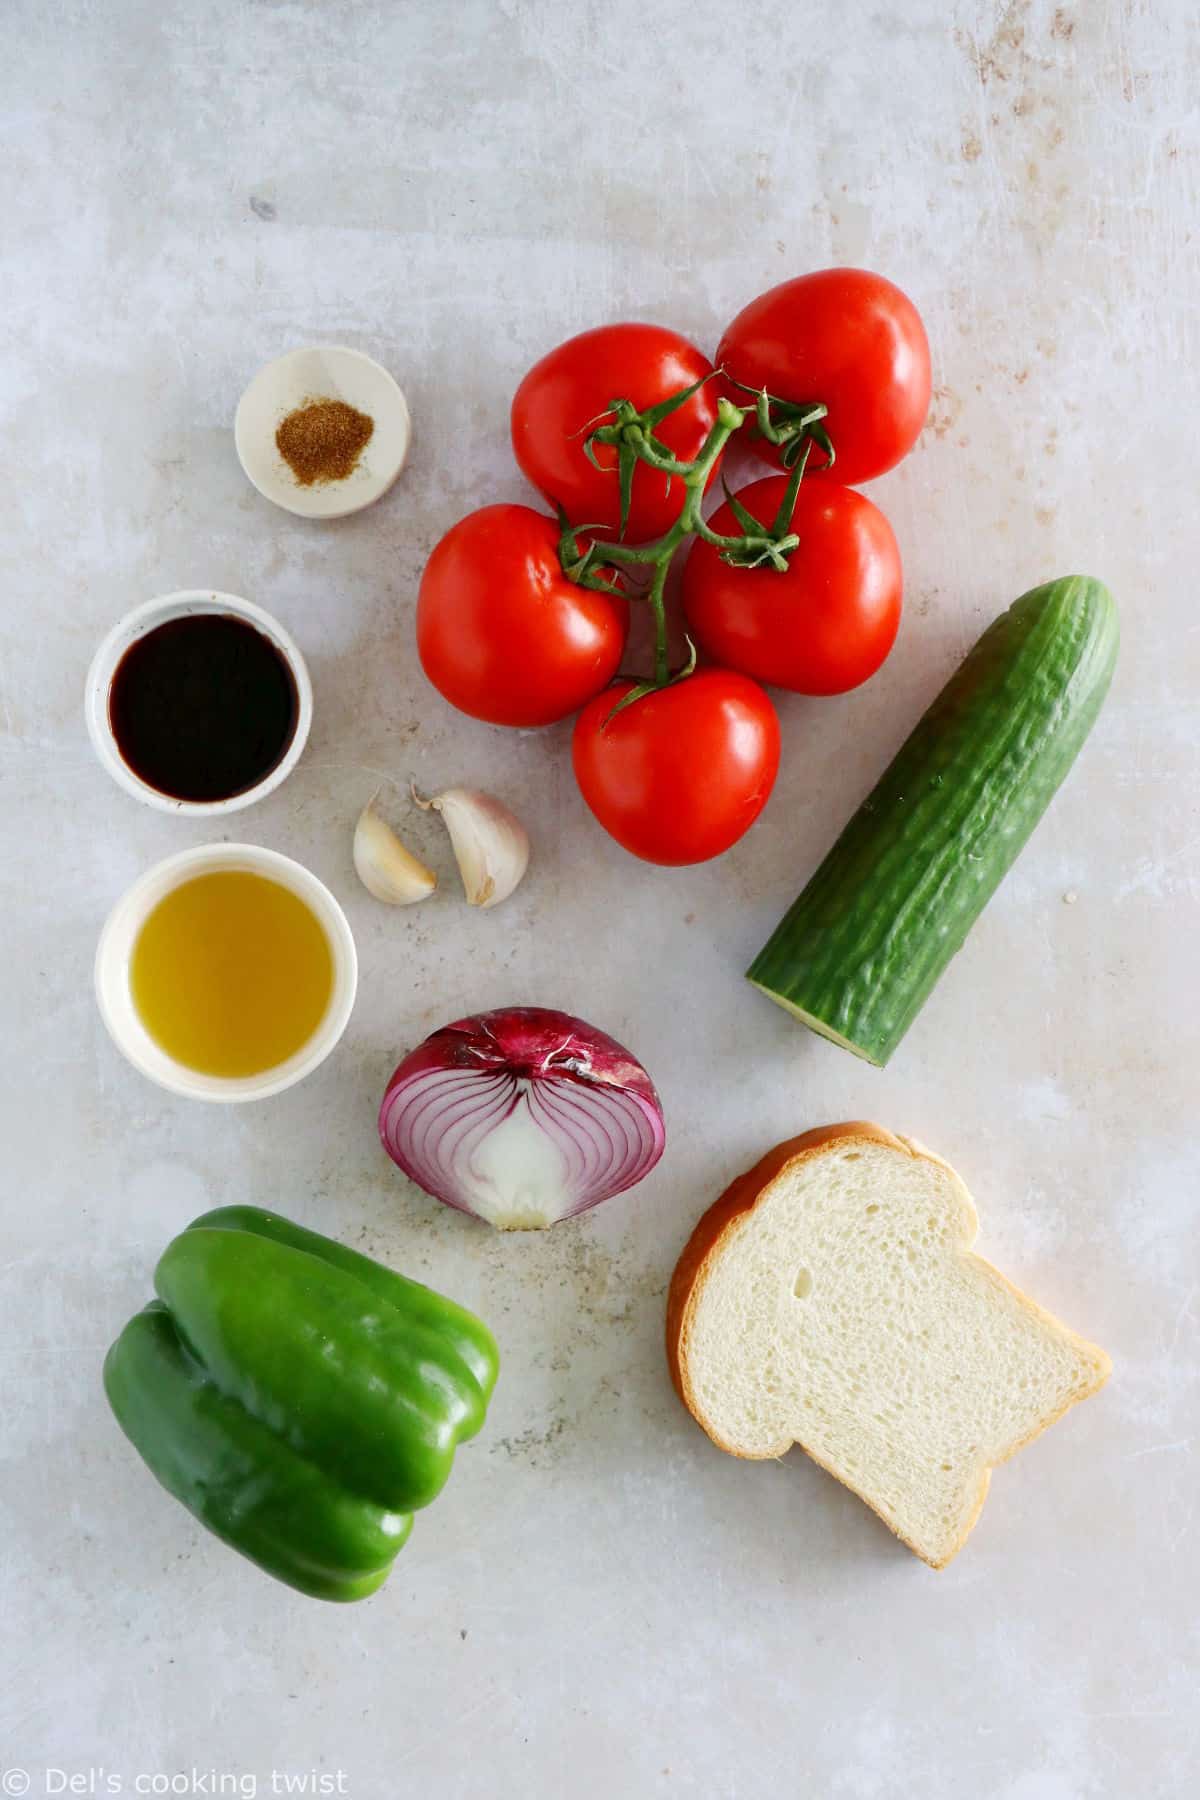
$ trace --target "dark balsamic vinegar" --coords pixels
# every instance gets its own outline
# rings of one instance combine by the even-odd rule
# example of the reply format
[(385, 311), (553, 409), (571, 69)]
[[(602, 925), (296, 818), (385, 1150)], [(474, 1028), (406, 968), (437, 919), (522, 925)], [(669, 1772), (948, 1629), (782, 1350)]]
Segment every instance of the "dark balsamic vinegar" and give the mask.
[(299, 699), (290, 667), (271, 641), (252, 625), (224, 613), (196, 613), (166, 622), (134, 641), (117, 666), (109, 689), (109, 720), (119, 753), (130, 769), (147, 785), (172, 798), (189, 801), (216, 801), (232, 798), (253, 788), (279, 764), (291, 743), (298, 722)]

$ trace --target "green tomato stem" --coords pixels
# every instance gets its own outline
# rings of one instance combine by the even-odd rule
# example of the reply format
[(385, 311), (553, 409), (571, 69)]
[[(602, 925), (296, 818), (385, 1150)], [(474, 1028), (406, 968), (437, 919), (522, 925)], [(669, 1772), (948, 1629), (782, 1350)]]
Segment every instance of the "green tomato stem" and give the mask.
[[(654, 682), (639, 684), (628, 700), (671, 683), (664, 587), (673, 558), (686, 537), (697, 536), (740, 566), (787, 570), (786, 554), (798, 547), (799, 539), (789, 528), (812, 442), (805, 443), (803, 454), (791, 469), (788, 485), (772, 525), (753, 533), (748, 527), (756, 521), (742, 514), (747, 529), (739, 536), (724, 536), (712, 530), (701, 516), (706, 485), (727, 443), (751, 416), (770, 426), (770, 400), (765, 393), (757, 397), (755, 408), (739, 407), (723, 395), (718, 399), (716, 419), (695, 460), (683, 463), (653, 436), (653, 427), (665, 413), (661, 406), (642, 416), (625, 400), (615, 400), (610, 407), (615, 423), (597, 428), (585, 447), (594, 462), (593, 439), (682, 482), (685, 498), (672, 528), (655, 541), (641, 546), (596, 539), (580, 554), (576, 532), (587, 527), (571, 527), (561, 512), (560, 561), (569, 579), (604, 592), (620, 591), (602, 574), (605, 567), (642, 566), (653, 570), (649, 583), (638, 595), (650, 605), (655, 621)], [(824, 406), (806, 409), (799, 429), (809, 428), (826, 413)], [(672, 398), (668, 411), (691, 395), (702, 382)], [(800, 435), (794, 424), (791, 435)]]

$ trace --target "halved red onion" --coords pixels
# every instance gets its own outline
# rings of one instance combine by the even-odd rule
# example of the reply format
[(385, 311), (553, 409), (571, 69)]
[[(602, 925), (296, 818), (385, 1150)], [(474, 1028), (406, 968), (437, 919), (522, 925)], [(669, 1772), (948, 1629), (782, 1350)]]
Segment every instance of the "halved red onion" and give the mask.
[(644, 1068), (617, 1041), (575, 1017), (543, 1008), (500, 1009), (454, 1022), (434, 1033), (400, 1063), (390, 1080), (380, 1109), (379, 1128), (385, 1151), (411, 1179), (436, 1198), (502, 1229), (542, 1228), (593, 1206), (639, 1182), (659, 1160), (666, 1142), (659, 1096)]

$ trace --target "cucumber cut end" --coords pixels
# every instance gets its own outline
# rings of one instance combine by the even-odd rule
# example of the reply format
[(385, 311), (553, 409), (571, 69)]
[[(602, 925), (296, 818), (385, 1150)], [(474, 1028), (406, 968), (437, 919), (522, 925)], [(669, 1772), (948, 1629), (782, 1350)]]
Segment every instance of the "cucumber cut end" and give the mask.
[(762, 993), (814, 1032), (876, 1067), (883, 1067), (883, 1061), (812, 1014), (748, 974), (747, 980)]

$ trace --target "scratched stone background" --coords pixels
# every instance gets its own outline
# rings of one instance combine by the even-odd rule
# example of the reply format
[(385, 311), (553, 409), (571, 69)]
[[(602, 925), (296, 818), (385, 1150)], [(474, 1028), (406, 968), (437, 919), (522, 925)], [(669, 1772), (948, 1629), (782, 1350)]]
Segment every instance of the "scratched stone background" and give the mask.
[[(423, 3), (7, 0), (3, 68), (3, 655), (4, 1182), (0, 1255), (1, 1766), (29, 1772), (31, 1794), (175, 1777), (175, 1792), (271, 1792), (271, 1771), (368, 1800), (801, 1795), (817, 1800), (1140, 1800), (1197, 1793), (1198, 1172), (1200, 731), (1196, 422), (1200, 397), (1200, 34), (1191, 0), (863, 4), (620, 0)], [(906, 615), (894, 657), (868, 688), (837, 701), (781, 700), (786, 765), (761, 825), (718, 864), (672, 873), (633, 864), (586, 818), (570, 781), (567, 729), (509, 736), (453, 715), (423, 682), (413, 652), (414, 590), (431, 544), (466, 509), (527, 494), (507, 452), (507, 399), (530, 361), (572, 331), (629, 315), (675, 324), (711, 350), (726, 319), (765, 285), (831, 261), (877, 267), (915, 296), (932, 338), (937, 398), (917, 453), (872, 491), (894, 521), (907, 567)], [(660, 1348), (665, 1281), (693, 1219), (733, 1174), (784, 1134), (856, 1114), (923, 1138), (962, 1169), (980, 1202), (983, 1252), (1115, 1357), (1110, 1387), (1001, 1472), (969, 1549), (941, 1576), (906, 1555), (862, 1505), (800, 1455), (748, 1465), (720, 1456), (674, 1401)], [(277, 1206), (455, 1294), (494, 1324), (505, 1359), (492, 1416), (377, 1598), (345, 1611), (298, 1599), (225, 1551), (154, 1485), (106, 1413), (98, 1367), (168, 1237), (201, 1209), (237, 1199)], [(282, 616), (312, 661), (317, 719), (299, 772), (235, 832), (302, 858), (343, 897), (361, 946), (362, 996), (342, 1049), (305, 1087), (258, 1107), (217, 1112), (158, 1093), (121, 1062), (101, 1031), (89, 988), (92, 947), (109, 904), (147, 864), (214, 832), (139, 809), (91, 761), (80, 711), (83, 674), (97, 638), (131, 603), (196, 583), (245, 593)], [(1105, 577), (1123, 609), (1124, 654), (1108, 709), (1066, 788), (885, 1074), (800, 1031), (745, 986), (739, 971), (982, 625), (1031, 583), (1077, 569)], [(377, 1150), (373, 1115), (397, 1055), (445, 1019), (506, 1001), (565, 1005), (626, 1039), (659, 1081), (673, 1144), (639, 1190), (548, 1236), (498, 1238), (410, 1189)], [(320, 527), (275, 512), (242, 478), (230, 430), (238, 393), (264, 360), (307, 341), (357, 345), (392, 368), (411, 399), (416, 442), (405, 478), (375, 510)], [(349, 828), (380, 776), (492, 785), (529, 820), (537, 855), (521, 893), (492, 916), (463, 908), (435, 821), (404, 820), (447, 879), (413, 916), (380, 909), (354, 884)]]

